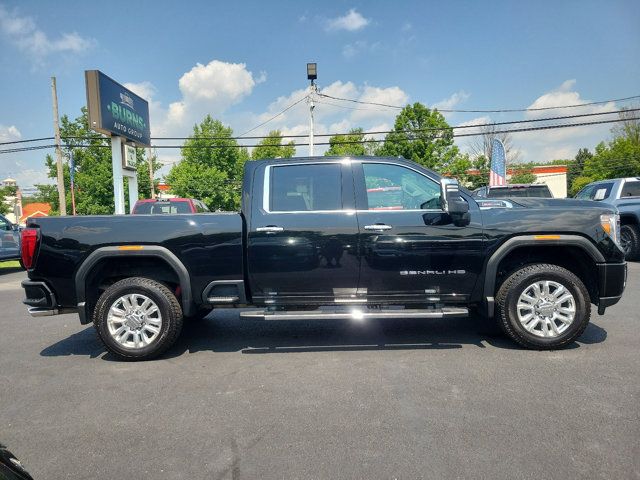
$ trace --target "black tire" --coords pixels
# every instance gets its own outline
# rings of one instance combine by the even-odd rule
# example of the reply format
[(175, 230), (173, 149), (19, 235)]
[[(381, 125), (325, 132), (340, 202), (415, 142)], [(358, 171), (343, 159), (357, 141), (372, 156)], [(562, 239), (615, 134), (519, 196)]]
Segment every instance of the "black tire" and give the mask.
[(621, 236), (621, 242), (623, 245), (623, 250), (625, 254), (625, 259), (629, 261), (640, 259), (640, 228), (638, 225), (630, 224), (626, 224), (621, 226), (620, 232)]
[[(496, 296), (496, 319), (507, 336), (522, 346), (530, 349), (547, 350), (562, 348), (573, 342), (583, 333), (589, 322), (591, 309), (589, 293), (580, 279), (574, 274), (568, 270), (559, 266), (550, 264), (533, 264), (522, 267), (511, 274), (501, 285)], [(561, 285), (572, 294), (575, 305), (574, 319), (564, 331), (555, 337), (542, 337), (528, 331), (518, 319), (517, 303), (520, 297), (534, 282), (549, 280)]]
[[(119, 281), (110, 286), (99, 298), (93, 313), (93, 322), (99, 337), (109, 352), (124, 360), (148, 360), (160, 355), (174, 344), (180, 334), (183, 323), (182, 309), (175, 295), (164, 285), (151, 279), (140, 277), (131, 277)], [(126, 348), (115, 340), (109, 331), (108, 322), (109, 310), (119, 298), (128, 294), (142, 294), (152, 300), (158, 308), (162, 321), (157, 337), (147, 346), (136, 348)]]

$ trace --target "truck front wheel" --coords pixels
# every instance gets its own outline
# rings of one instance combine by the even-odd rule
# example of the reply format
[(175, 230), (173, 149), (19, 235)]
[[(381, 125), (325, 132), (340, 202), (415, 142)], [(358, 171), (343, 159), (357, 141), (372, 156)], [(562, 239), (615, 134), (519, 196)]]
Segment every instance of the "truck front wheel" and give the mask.
[(621, 230), (620, 232), (621, 236), (620, 241), (626, 260), (637, 260), (640, 256), (640, 229), (637, 225), (631, 224), (626, 224), (621, 226)]
[(99, 298), (93, 315), (93, 322), (99, 337), (110, 352), (122, 359), (131, 360), (146, 360), (156, 357), (173, 345), (180, 333), (183, 321), (181, 308), (174, 294), (164, 285), (151, 279), (140, 277), (131, 277), (119, 281), (110, 286)]
[(512, 273), (500, 287), (496, 296), (497, 319), (504, 332), (513, 340), (526, 348), (544, 350), (561, 348), (573, 342), (583, 333), (590, 319), (590, 299), (587, 289), (579, 278), (567, 269), (551, 264), (533, 264), (521, 268)]

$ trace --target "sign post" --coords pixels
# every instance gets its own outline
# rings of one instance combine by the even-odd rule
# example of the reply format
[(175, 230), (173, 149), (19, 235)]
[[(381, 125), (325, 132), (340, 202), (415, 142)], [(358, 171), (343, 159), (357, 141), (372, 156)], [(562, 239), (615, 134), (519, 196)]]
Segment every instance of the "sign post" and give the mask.
[[(131, 212), (138, 197), (138, 190), (137, 173), (135, 167), (136, 159), (134, 146), (141, 147), (150, 147), (149, 111), (148, 102), (101, 72), (97, 70), (86, 70), (85, 75), (87, 94), (87, 105), (90, 128), (101, 133), (111, 136), (115, 214), (125, 214), (125, 208), (123, 178), (127, 177), (129, 189), (129, 208)], [(123, 139), (130, 142), (130, 144), (123, 143)]]

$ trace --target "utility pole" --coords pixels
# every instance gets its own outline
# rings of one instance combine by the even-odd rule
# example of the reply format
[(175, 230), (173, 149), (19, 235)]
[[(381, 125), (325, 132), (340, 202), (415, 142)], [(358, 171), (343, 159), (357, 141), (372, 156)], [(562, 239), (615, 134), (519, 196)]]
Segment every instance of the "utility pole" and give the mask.
[(156, 197), (155, 195), (154, 180), (153, 161), (155, 157), (155, 153), (152, 157), (151, 150), (151, 148), (147, 148), (147, 152), (149, 171), (150, 183), (150, 187), (151, 199), (155, 199)]
[(66, 199), (64, 183), (60, 132), (59, 127), (58, 102), (57, 98), (56, 79), (55, 77), (51, 77), (51, 83), (53, 107), (54, 132), (56, 147), (57, 180), (57, 185), (59, 200), (60, 215), (65, 216), (66, 214)]
[(317, 78), (317, 63), (307, 63), (307, 77), (310, 82), (310, 92), (308, 100), (309, 106), (310, 119), (309, 142), (309, 156), (314, 156), (314, 111), (315, 105), (314, 100), (315, 94), (317, 91), (317, 86), (315, 85), (315, 81)]

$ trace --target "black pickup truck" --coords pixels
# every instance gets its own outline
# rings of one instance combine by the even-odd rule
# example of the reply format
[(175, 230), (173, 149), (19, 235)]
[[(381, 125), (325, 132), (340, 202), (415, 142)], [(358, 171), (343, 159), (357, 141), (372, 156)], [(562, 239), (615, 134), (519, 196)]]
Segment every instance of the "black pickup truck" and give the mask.
[(107, 349), (123, 359), (145, 359), (157, 356), (173, 344), (181, 330), (183, 320), (203, 316), (215, 307), (244, 307), (239, 318), (308, 319), (430, 318), (467, 316), (472, 309), (478, 314), (495, 319), (512, 339), (525, 347), (537, 349), (561, 348), (575, 340), (587, 328), (592, 302), (600, 313), (620, 300), (626, 281), (626, 265), (619, 244), (619, 219), (616, 208), (588, 201), (522, 198), (507, 200), (475, 200), (454, 181), (401, 158), (319, 158), (255, 160), (245, 165), (241, 212), (180, 215), (97, 216), (30, 219), (22, 235), (22, 257), (30, 279), (23, 282), (30, 313), (35, 316), (77, 312), (83, 325), (92, 322)]

